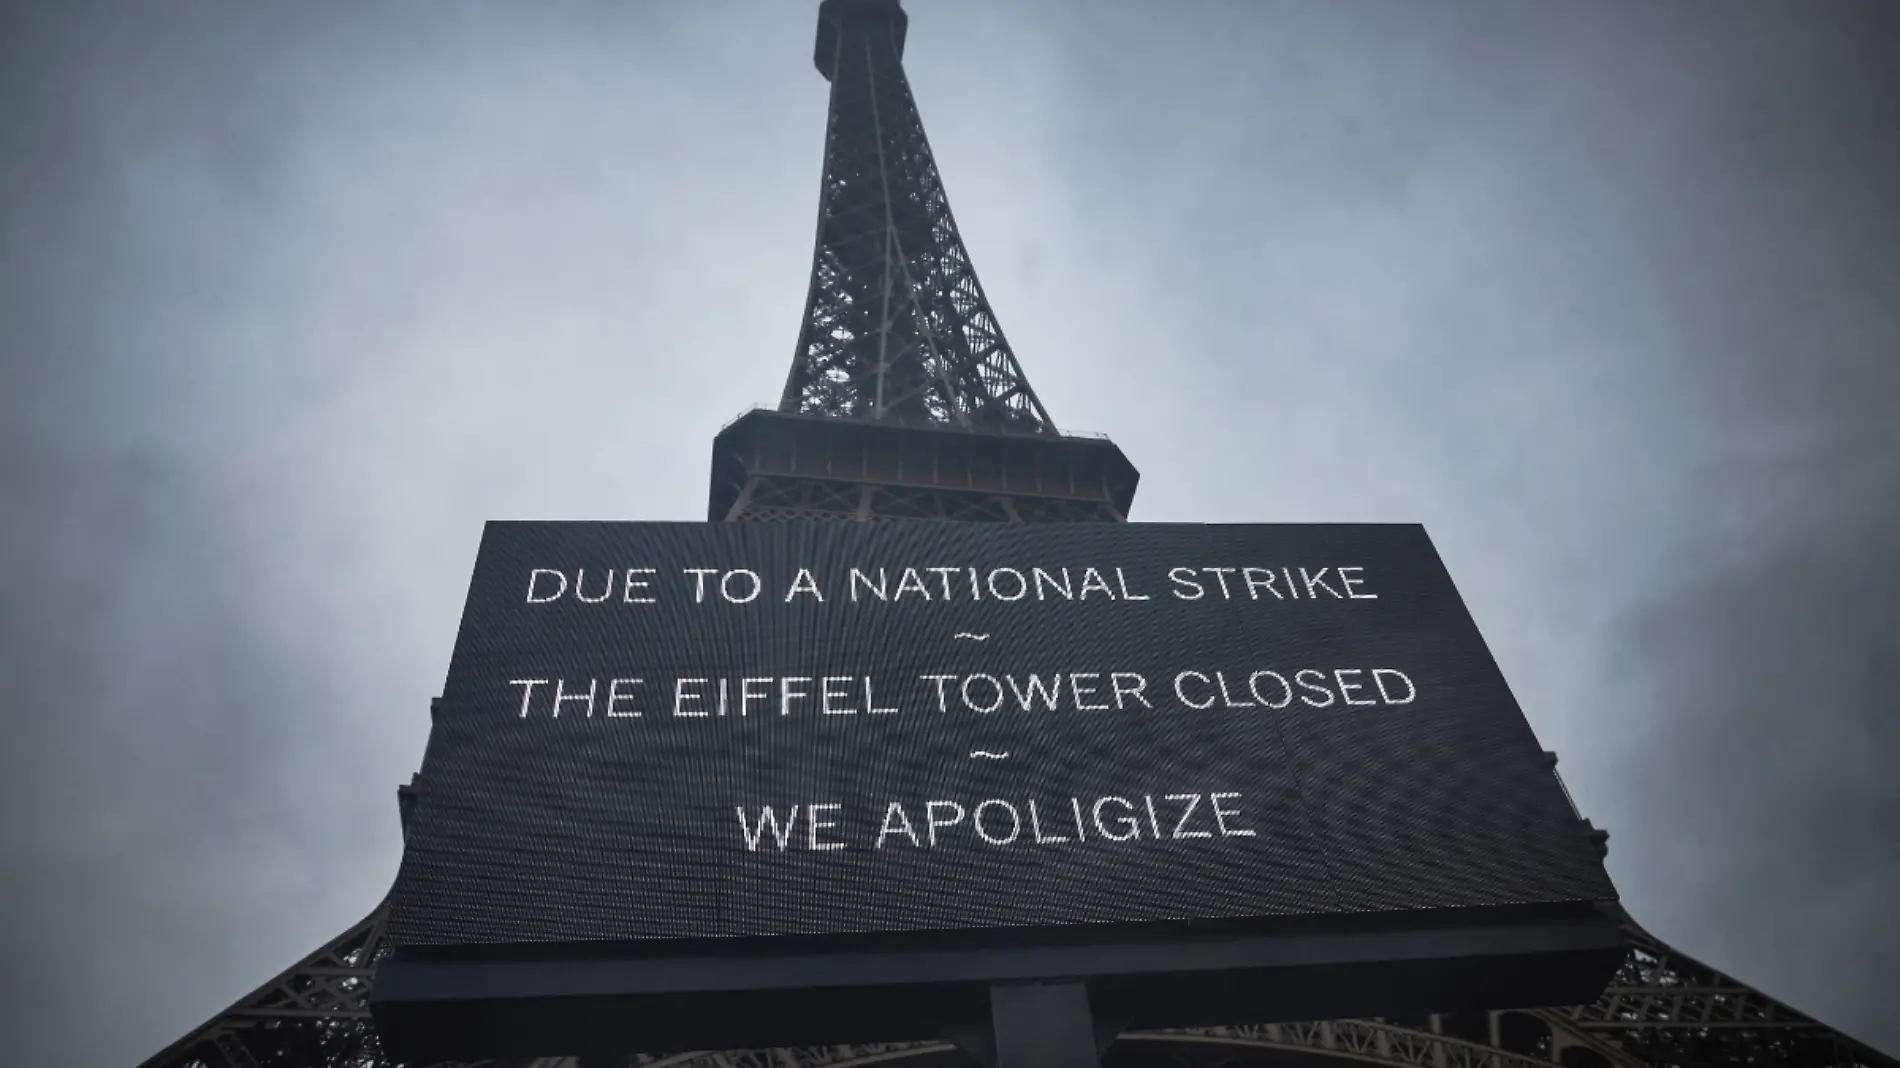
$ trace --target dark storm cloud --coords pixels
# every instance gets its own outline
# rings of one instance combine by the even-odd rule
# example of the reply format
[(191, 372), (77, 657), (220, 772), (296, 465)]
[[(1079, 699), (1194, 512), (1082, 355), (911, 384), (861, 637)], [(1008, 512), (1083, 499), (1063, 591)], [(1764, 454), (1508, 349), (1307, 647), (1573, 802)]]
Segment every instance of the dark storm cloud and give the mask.
[[(1426, 521), (1585, 813), (1613, 832), (1611, 864), (1632, 911), (1657, 934), (1806, 1011), (1894, 1049), (1896, 826), (1895, 544), (1900, 544), (1900, 231), (1898, 30), (1882, 5), (1516, 4), (1032, 5), (914, 0), (909, 67), (958, 218), (1006, 330), (1058, 422), (1113, 433), (1145, 473), (1137, 519)], [(358, 918), (385, 890), (398, 852), (393, 790), (416, 766), (481, 520), (493, 517), (697, 517), (711, 432), (782, 383), (807, 272), (825, 92), (809, 61), (812, 4), (405, 6), (13, 5), (0, 14), (0, 536), (0, 663), (9, 691), (0, 761), (8, 1047), (34, 1063), (132, 1064)]]

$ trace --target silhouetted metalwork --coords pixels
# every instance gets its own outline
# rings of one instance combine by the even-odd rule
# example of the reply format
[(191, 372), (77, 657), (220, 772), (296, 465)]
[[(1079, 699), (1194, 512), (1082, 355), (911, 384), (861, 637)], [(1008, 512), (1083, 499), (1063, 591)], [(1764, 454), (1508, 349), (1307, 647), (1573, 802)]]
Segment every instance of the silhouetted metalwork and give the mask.
[[(907, 20), (895, 0), (824, 0), (815, 60), (832, 87), (811, 288), (792, 368), (778, 411), (748, 412), (716, 437), (708, 517), (719, 520), (931, 518), (952, 521), (1028, 522), (1125, 519), (1137, 482), (1133, 466), (1105, 439), (1060, 434), (1028, 382), (984, 297), (957, 231), (900, 62)], [(1423, 1017), (1260, 1024), (1122, 1035), (1106, 1057), (1110, 1068), (1348, 1063), (1430, 1068), (1691, 1068), (1730, 1064), (1786, 1068), (1900, 1068), (1895, 1061), (1674, 950), (1630, 921), (1631, 954), (1609, 989), (1591, 1006)], [(141, 1068), (397, 1068), (380, 1053), (365, 1003), (383, 935), (380, 904), (366, 919), (152, 1058)], [(694, 1053), (599, 1060), (555, 1057), (405, 1068), (844, 1068), (965, 1063), (946, 1042)]]
[[(1636, 1068), (1750, 1065), (1789, 1068), (1895, 1068), (1895, 1061), (1670, 948), (1632, 922), (1626, 925), (1633, 949), (1621, 972), (1596, 1003), (1581, 1007), (1430, 1016), (1411, 1020), (1344, 1020), (1244, 1025), (1165, 1032), (1128, 1032), (1111, 1048), (1108, 1068), (1312, 1063), (1316, 1060), (1425, 1068)], [(395, 1068), (380, 1057), (364, 1003), (380, 929), (381, 910), (145, 1065), (151, 1068)], [(947, 1042), (636, 1056), (614, 1061), (613, 1068), (853, 1068), (881, 1063), (920, 1068), (939, 1063), (965, 1063)], [(531, 1061), (457, 1063), (436, 1068), (600, 1068), (598, 1062), (552, 1056)]]
[(832, 85), (812, 273), (792, 365), (777, 412), (751, 412), (721, 432), (715, 442), (709, 519), (721, 520), (912, 518), (1009, 522), (1123, 520), (1138, 476), (1117, 447), (1103, 439), (1061, 434), (1025, 376), (981, 287), (960, 237), (901, 62), (908, 19), (895, 0), (825, 0), (820, 12), (814, 63)]
[(815, 63), (832, 85), (813, 267), (805, 314), (780, 411), (838, 418), (933, 424), (959, 428), (1054, 433), (1054, 424), (1029, 385), (990, 308), (959, 236), (901, 61), (907, 17), (893, 0), (830, 0), (822, 6)]

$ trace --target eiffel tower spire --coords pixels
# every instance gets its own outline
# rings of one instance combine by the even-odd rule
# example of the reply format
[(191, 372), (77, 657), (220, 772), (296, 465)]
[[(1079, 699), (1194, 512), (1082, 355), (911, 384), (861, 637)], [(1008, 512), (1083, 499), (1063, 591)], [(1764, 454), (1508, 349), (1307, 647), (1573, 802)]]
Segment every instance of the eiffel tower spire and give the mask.
[[(790, 376), (778, 409), (749, 412), (715, 437), (709, 519), (728, 520), (925, 518), (980, 521), (1125, 520), (1138, 476), (1118, 449), (1103, 439), (1059, 433), (1028, 383), (985, 300), (955, 228), (900, 61), (908, 22), (896, 0), (823, 0), (815, 61), (833, 87), (810, 293)], [(1591, 1006), (1385, 1019), (1346, 1019), (1123, 1034), (1111, 1058), (1123, 1068), (1200, 1063), (1384, 1065), (1396, 1068), (1680, 1068), (1734, 1064), (1805, 1068), (1900, 1068), (1898, 1062), (1673, 949), (1629, 920), (1630, 954), (1604, 994)], [(143, 1063), (142, 1068), (399, 1068), (380, 1053), (366, 1003), (382, 948), (383, 904), (369, 916)], [(402, 1066), (413, 1068), (935, 1068), (957, 1054), (946, 1042), (722, 1052), (582, 1061), (572, 1057)]]
[(846, 418), (1052, 434), (1056, 427), (1025, 377), (984, 295), (957, 228), (901, 62), (907, 19), (896, 0), (826, 0), (821, 7), (814, 62), (832, 85), (816, 245), (804, 318), (779, 411)]
[(901, 62), (908, 19), (896, 0), (824, 0), (820, 7), (814, 62), (831, 87), (813, 266), (792, 365), (777, 411), (754, 411), (721, 432), (714, 442), (709, 520), (916, 518), (970, 521), (1122, 521), (1130, 506), (1139, 475), (1117, 447), (1104, 439), (1060, 434), (1010, 349), (963, 246)]

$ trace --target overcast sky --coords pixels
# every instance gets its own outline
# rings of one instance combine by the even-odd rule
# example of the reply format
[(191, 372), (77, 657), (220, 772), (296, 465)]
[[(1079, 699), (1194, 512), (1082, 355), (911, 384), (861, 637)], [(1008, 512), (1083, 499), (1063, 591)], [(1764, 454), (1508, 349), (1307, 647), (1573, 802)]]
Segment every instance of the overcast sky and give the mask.
[[(1900, 49), (1900, 9), (1881, 3), (1170, 2), (914, 0), (907, 64), (960, 225), (1005, 331), (1058, 425), (1111, 433), (1143, 472), (1135, 520), (1424, 522), (1584, 813), (1613, 833), (1609, 865), (1633, 914), (1664, 939), (1823, 1020), (1900, 1051), (1900, 706)], [(394, 790), (418, 765), (482, 524), (488, 518), (702, 519), (711, 435), (783, 384), (807, 282), (828, 87), (810, 65), (815, 2), (91, 5), (64, 1), (0, 6), (0, 722), (2, 1047), (20, 1064), (134, 1064), (361, 917), (389, 886), (400, 850)]]

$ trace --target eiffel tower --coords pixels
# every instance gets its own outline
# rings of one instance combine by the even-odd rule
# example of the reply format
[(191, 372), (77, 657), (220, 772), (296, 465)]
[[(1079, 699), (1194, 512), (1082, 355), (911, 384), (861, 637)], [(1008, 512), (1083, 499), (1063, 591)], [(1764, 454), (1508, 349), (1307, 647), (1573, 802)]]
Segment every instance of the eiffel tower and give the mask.
[[(831, 87), (817, 239), (807, 302), (790, 373), (778, 409), (749, 412), (717, 434), (714, 450), (708, 518), (715, 521), (930, 519), (979, 522), (1126, 521), (1137, 472), (1105, 439), (1061, 433), (1029, 384), (986, 299), (960, 238), (902, 66), (907, 19), (896, 0), (823, 0), (814, 60)], [(1345, 1019), (1122, 1034), (1106, 1055), (1109, 1067), (1350, 1063), (1437, 1068), (1771, 1065), (1798, 1068), (1900, 1068), (1898, 1062), (1663, 944), (1625, 916), (1630, 953), (1608, 988), (1592, 1005), (1398, 1019)], [(384, 945), (381, 905), (360, 922), (148, 1060), (142, 1068), (395, 1068), (379, 1049), (365, 1004)], [(876, 1064), (922, 1067), (963, 1063), (952, 1046), (942, 1042), (631, 1056), (613, 1068), (854, 1068)], [(546, 1057), (411, 1068), (605, 1068), (599, 1061)]]

